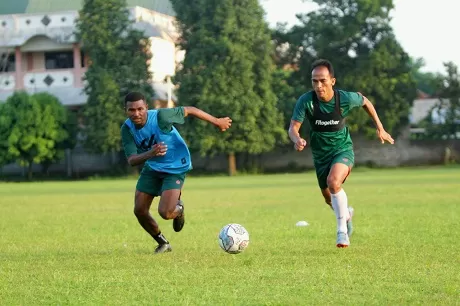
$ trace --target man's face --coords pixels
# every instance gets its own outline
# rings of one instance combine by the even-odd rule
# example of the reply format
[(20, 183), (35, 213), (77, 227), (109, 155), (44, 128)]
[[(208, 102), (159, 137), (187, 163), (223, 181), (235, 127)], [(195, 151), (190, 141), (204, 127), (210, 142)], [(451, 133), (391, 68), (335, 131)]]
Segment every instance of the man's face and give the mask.
[(141, 125), (141, 126), (145, 124), (147, 119), (147, 112), (148, 108), (144, 100), (137, 100), (139, 101), (127, 102), (126, 105), (126, 113), (129, 119), (136, 125)]
[(333, 94), (333, 87), (335, 84), (336, 79), (331, 76), (327, 67), (323, 66), (319, 66), (312, 70), (312, 84), (313, 88), (317, 95), (320, 100), (324, 101), (328, 101), (332, 98)]

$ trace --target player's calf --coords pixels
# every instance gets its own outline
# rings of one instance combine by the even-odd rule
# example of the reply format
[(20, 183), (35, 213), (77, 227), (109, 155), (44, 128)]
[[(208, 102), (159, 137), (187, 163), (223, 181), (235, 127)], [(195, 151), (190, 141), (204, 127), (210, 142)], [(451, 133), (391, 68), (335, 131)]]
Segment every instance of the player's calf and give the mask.
[(325, 189), (321, 189), (322, 194), (324, 198), (326, 204), (332, 209), (333, 209), (332, 204), (331, 194), (328, 188), (323, 188)]

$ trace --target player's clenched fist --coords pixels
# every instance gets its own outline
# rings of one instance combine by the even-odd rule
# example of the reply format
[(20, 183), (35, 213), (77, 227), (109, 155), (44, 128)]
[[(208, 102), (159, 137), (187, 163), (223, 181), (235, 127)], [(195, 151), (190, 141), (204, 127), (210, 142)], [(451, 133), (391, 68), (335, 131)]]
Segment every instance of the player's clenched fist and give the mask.
[(164, 144), (164, 142), (160, 142), (162, 143), (158, 143), (154, 145), (153, 145), (151, 150), (153, 158), (154, 157), (159, 156), (163, 156), (166, 154), (167, 150), (167, 145)]
[(228, 117), (224, 117), (226, 118), (219, 118), (216, 123), (216, 125), (222, 132), (227, 130), (227, 129), (231, 127), (232, 120)]
[(302, 151), (305, 147), (307, 144), (306, 140), (305, 140), (301, 138), (299, 138), (295, 144), (294, 146), (297, 151)]

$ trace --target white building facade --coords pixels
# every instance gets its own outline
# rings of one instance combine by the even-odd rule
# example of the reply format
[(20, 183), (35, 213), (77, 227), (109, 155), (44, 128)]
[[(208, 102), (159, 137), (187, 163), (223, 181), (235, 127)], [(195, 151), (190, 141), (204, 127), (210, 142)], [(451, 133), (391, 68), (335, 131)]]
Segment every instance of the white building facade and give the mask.
[[(74, 34), (76, 30), (75, 22), (78, 17), (78, 10), (69, 10), (44, 13), (7, 14), (0, 15), (0, 101), (4, 101), (16, 91), (24, 90), (30, 93), (43, 92), (48, 92), (54, 95), (66, 106), (79, 106), (86, 103), (86, 96), (83, 91), (83, 78), (88, 66), (88, 58), (82, 49)], [(146, 36), (150, 38), (152, 57), (149, 67), (153, 75), (152, 85), (156, 93), (156, 99), (163, 100), (176, 99), (170, 94), (171, 84), (167, 81), (175, 72), (178, 52), (176, 48), (177, 32), (174, 25), (175, 17), (138, 6), (129, 8), (131, 18), (135, 21), (134, 27), (145, 32)]]

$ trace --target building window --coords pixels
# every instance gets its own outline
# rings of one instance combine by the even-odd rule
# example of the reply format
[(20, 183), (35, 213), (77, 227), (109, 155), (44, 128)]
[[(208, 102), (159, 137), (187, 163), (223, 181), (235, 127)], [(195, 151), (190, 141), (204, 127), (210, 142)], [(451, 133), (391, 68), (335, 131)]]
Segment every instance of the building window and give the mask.
[(45, 68), (48, 69), (69, 69), (74, 68), (73, 51), (66, 51), (64, 52), (45, 52)]
[(0, 59), (0, 72), (13, 72), (16, 70), (15, 67), (15, 55), (13, 54), (8, 54), (10, 55), (5, 54), (1, 54)]

